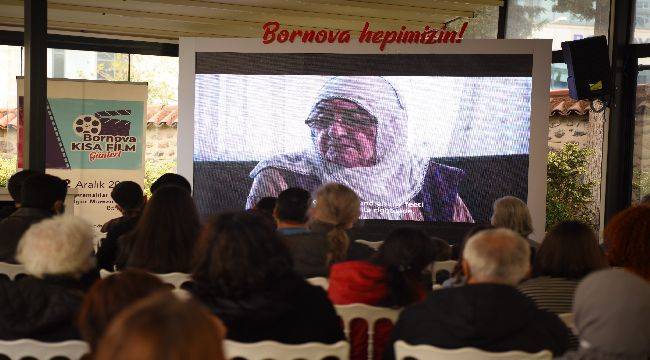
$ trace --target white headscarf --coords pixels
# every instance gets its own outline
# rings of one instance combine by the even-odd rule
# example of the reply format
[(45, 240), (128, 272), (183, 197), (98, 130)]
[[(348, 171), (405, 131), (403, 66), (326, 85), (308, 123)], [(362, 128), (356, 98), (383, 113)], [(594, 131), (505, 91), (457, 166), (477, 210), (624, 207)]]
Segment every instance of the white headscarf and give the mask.
[[(324, 183), (335, 182), (349, 187), (356, 192), (362, 201), (370, 201), (388, 206), (399, 206), (413, 199), (421, 190), (428, 164), (428, 159), (418, 158), (407, 152), (408, 120), (403, 103), (394, 87), (384, 77), (364, 76), (342, 76), (329, 79), (322, 88), (316, 100), (315, 105), (324, 100), (339, 98), (352, 101), (377, 118), (376, 155), (376, 162), (375, 166), (347, 168), (324, 159), (314, 143), (307, 149), (299, 153), (278, 155), (259, 163), (250, 174), (253, 179), (263, 168), (274, 167), (317, 177)], [(392, 218), (399, 219), (400, 215), (383, 214), (382, 218)]]

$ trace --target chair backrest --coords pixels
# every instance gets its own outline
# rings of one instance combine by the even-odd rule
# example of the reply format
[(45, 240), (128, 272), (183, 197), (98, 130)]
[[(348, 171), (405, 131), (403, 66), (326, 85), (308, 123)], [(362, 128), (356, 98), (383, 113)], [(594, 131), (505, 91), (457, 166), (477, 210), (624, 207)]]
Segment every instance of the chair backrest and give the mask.
[(164, 282), (168, 284), (173, 285), (176, 289), (180, 288), (183, 283), (191, 281), (191, 275), (186, 273), (175, 272), (171, 273), (163, 274), (159, 274), (151, 273), (160, 278)]
[(496, 352), (489, 352), (470, 347), (457, 349), (444, 349), (428, 345), (410, 345), (401, 340), (394, 343), (394, 349), (397, 360), (402, 360), (406, 358), (420, 360), (472, 360), (476, 359), (513, 360), (548, 360), (552, 359), (552, 354), (549, 350), (544, 350), (537, 353), (528, 353), (520, 351)]
[(27, 273), (23, 265), (19, 264), (13, 264), (2, 262), (0, 262), (0, 274), (4, 274), (10, 278), (10, 280), (14, 280), (17, 275), (26, 274), (28, 274)]
[(308, 278), (307, 280), (311, 285), (318, 286), (322, 287), (325, 291), (327, 291), (329, 286), (329, 282), (327, 278), (323, 277), (316, 277), (312, 278)]
[[(163, 282), (171, 285), (175, 288), (180, 288), (183, 283), (191, 281), (191, 275), (189, 274), (177, 272), (164, 274), (150, 273), (160, 278)], [(100, 273), (100, 277), (103, 279), (115, 273), (111, 272), (101, 268)]]
[(579, 334), (578, 333), (576, 326), (575, 328), (574, 318), (574, 314), (572, 313), (565, 313), (557, 315), (559, 316), (559, 317), (572, 332), (575, 335)]
[(394, 309), (381, 307), (377, 307), (363, 304), (351, 304), (349, 305), (337, 305), (335, 306), (337, 314), (341, 317), (344, 327), (344, 331), (347, 338), (350, 339), (350, 325), (353, 319), (362, 319), (367, 322), (368, 336), (368, 359), (373, 359), (374, 343), (373, 344), (374, 324), (381, 319), (385, 319), (389, 320), (394, 324), (397, 320), (402, 309)]
[(457, 261), (453, 260), (449, 260), (445, 261), (438, 261), (434, 262), (432, 269), (432, 273), (435, 278), (435, 276), (436, 272), (442, 270), (446, 270), (452, 273), (457, 263)]
[(85, 354), (89, 352), (89, 347), (87, 343), (77, 340), (73, 340), (55, 343), (50, 343), (42, 342), (30, 339), (23, 339), (11, 341), (0, 341), (0, 354), (7, 356), (10, 360), (18, 360), (27, 357), (32, 357), (39, 360), (47, 360), (56, 357), (64, 357), (71, 360), (78, 360)]
[(295, 359), (314, 360), (320, 360), (327, 357), (335, 357), (341, 360), (346, 360), (349, 356), (349, 344), (345, 341), (340, 341), (334, 344), (324, 344), (314, 342), (294, 345), (281, 343), (273, 341), (265, 341), (254, 343), (242, 343), (229, 340), (224, 340), (224, 351), (227, 359), (242, 358), (249, 360), (264, 360), (268, 359), (281, 360), (291, 360)]
[(355, 242), (369, 247), (376, 251), (378, 250), (383, 243), (383, 241), (370, 241), (362, 239), (356, 239)]

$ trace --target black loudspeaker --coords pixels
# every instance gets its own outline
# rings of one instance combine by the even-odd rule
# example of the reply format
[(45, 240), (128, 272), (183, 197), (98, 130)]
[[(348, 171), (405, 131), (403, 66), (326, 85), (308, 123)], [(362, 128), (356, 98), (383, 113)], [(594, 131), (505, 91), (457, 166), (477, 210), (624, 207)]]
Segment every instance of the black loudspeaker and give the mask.
[(593, 100), (609, 94), (610, 84), (610, 68), (607, 41), (606, 36), (597, 36), (574, 41), (562, 42), (561, 46), (563, 51), (564, 59), (568, 69), (568, 84), (570, 97), (577, 100)]

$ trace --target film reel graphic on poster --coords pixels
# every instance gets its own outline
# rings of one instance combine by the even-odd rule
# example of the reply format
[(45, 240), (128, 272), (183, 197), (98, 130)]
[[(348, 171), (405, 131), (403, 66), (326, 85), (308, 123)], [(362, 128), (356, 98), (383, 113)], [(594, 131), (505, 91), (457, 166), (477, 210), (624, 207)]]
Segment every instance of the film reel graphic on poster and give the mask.
[[(120, 109), (118, 110), (106, 110), (98, 111), (92, 114), (81, 114), (72, 121), (73, 132), (79, 137), (83, 138), (84, 134), (97, 135), (127, 136), (130, 134), (131, 122), (126, 120), (110, 118), (116, 116), (128, 116), (132, 115), (132, 110), (128, 109)], [(47, 168), (64, 169), (71, 169), (70, 162), (54, 115), (48, 100), (47, 104), (48, 120), (47, 126), (48, 128), (47, 135), (48, 153)]]

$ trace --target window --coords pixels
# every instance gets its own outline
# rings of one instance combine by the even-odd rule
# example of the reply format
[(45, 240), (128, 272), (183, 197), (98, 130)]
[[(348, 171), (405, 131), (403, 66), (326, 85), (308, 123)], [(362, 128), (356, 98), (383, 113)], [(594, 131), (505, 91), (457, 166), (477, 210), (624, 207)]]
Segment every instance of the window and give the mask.
[(464, 35), (464, 39), (496, 39), (498, 34), (498, 29), (499, 7), (491, 6), (486, 6), (475, 11), (473, 18), (462, 18), (452, 22), (449, 27), (454, 30), (458, 30), (462, 24), (466, 21), (468, 22), (468, 27)]
[[(635, 114), (634, 150), (633, 161), (633, 203), (637, 202), (645, 195), (650, 194), (650, 70), (644, 70), (639, 72), (638, 79)], [(650, 64), (650, 59), (640, 59), (639, 64)]]
[(15, 46), (8, 46), (0, 45), (0, 187), (6, 187), (6, 182), (16, 169), (17, 147), (17, 86), (16, 77), (22, 75), (22, 48)]
[(636, 0), (636, 7), (634, 23), (633, 43), (650, 43), (650, 0)]
[(567, 81), (568, 73), (567, 65), (563, 63), (555, 63), (551, 65), (551, 82), (550, 86), (552, 90), (559, 89), (567, 89), (568, 85)]
[(607, 35), (609, 20), (609, 0), (511, 0), (508, 5), (506, 37), (511, 38), (528, 38), (553, 39), (553, 50), (561, 50), (561, 42), (575, 40), (596, 35)]

